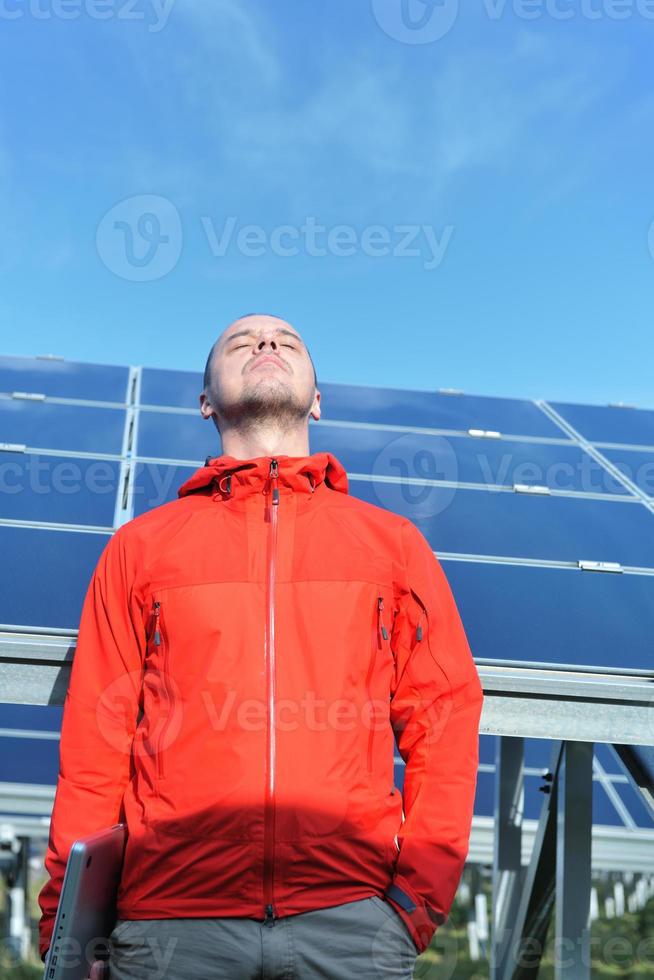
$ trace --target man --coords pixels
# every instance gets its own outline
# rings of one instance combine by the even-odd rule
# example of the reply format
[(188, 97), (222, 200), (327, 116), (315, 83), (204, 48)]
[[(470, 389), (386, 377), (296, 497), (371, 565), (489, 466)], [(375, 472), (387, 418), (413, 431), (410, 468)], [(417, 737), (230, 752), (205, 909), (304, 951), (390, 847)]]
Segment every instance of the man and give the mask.
[[(173, 978), (406, 978), (449, 911), (467, 855), (478, 760), (478, 726), (483, 698), (479, 679), (447, 579), (425, 538), (410, 520), (349, 495), (346, 472), (333, 453), (309, 454), (308, 418), (320, 419), (320, 395), (311, 357), (297, 330), (277, 317), (251, 314), (232, 323), (215, 342), (207, 362), (199, 409), (219, 430), (224, 455), (210, 458), (178, 489), (178, 498), (119, 527), (100, 558), (85, 599), (63, 718), (59, 775), (46, 862), (51, 878), (41, 891), (41, 954), (46, 952), (71, 841), (122, 819), (129, 830), (109, 965), (112, 980), (157, 976)], [(394, 785), (394, 736), (406, 765), (403, 795)]]

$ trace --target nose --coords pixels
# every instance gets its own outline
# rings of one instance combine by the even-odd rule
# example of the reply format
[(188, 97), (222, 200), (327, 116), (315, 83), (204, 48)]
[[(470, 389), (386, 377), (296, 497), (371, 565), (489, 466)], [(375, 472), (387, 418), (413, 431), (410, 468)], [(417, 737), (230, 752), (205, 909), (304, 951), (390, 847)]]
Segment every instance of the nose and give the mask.
[(262, 338), (257, 344), (257, 351), (265, 351), (266, 346), (269, 342), (270, 346), (270, 353), (278, 353), (278, 345), (273, 335), (269, 338)]

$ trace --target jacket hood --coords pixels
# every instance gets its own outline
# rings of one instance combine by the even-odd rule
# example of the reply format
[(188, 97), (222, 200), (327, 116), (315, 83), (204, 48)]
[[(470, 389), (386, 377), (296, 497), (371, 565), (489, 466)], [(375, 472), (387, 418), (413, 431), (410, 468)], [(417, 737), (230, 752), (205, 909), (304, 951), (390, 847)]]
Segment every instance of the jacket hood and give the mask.
[(207, 488), (228, 497), (240, 496), (244, 494), (263, 491), (268, 481), (272, 458), (278, 460), (278, 486), (310, 494), (323, 482), (331, 489), (339, 492), (348, 493), (348, 483), (346, 470), (337, 458), (330, 452), (319, 452), (308, 456), (294, 457), (282, 454), (252, 458), (244, 460), (226, 455), (214, 457), (208, 456), (204, 465), (179, 487), (178, 494), (180, 498)]

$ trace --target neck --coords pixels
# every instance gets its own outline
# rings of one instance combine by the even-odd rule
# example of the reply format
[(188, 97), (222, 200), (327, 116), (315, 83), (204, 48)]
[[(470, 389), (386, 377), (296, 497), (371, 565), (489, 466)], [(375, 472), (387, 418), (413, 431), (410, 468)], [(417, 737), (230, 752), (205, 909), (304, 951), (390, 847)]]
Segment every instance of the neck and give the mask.
[(277, 425), (266, 426), (258, 425), (255, 430), (244, 431), (243, 429), (229, 428), (221, 432), (222, 454), (243, 460), (265, 456), (285, 455), (293, 457), (305, 457), (310, 455), (307, 421), (294, 428), (281, 430)]

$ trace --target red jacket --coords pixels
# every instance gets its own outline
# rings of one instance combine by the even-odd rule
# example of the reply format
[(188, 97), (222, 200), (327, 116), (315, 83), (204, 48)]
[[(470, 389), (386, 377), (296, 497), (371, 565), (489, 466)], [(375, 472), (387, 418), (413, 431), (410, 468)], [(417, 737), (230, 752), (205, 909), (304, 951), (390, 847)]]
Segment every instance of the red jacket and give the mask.
[[(46, 859), (50, 879), (40, 892), (40, 954), (48, 950), (68, 852), (75, 839), (122, 820), (129, 826), (117, 911), (120, 918), (245, 916), (264, 920), (377, 895), (386, 897), (406, 921), (420, 952), (449, 913), (467, 854), (477, 771), (482, 688), (448, 582), (426, 539), (410, 520), (349, 495), (346, 471), (332, 453), (322, 452), (306, 457), (212, 458), (178, 489), (178, 498), (135, 518), (117, 530), (102, 553), (86, 593), (63, 716), (59, 772)], [(403, 796), (394, 785), (394, 735), (406, 765)]]

